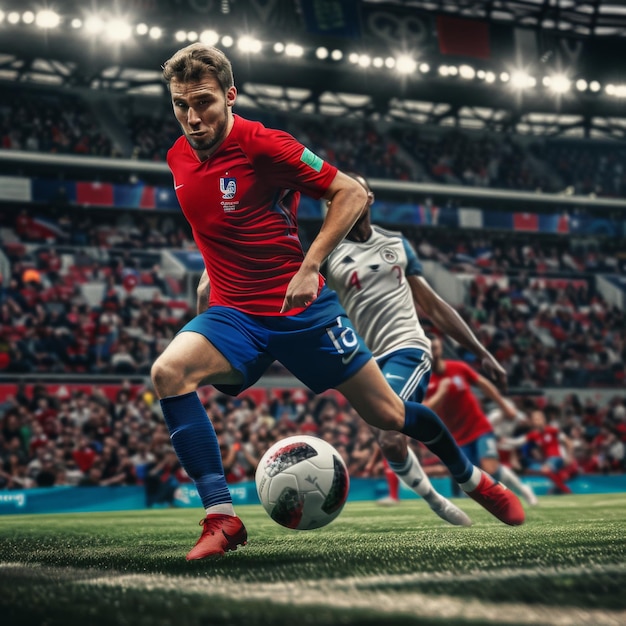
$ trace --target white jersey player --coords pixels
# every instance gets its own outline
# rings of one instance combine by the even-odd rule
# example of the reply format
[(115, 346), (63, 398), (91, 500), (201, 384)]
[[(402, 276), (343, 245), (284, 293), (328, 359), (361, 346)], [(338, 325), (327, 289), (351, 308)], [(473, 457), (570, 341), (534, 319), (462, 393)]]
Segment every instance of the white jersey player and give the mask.
[[(370, 221), (370, 207), (375, 198), (364, 177), (353, 175), (368, 191), (368, 202), (363, 213), (347, 236), (328, 257), (326, 264), (326, 274), (328, 285), (337, 292), (340, 300), (357, 331), (364, 339), (390, 385), (401, 398), (421, 402), (425, 396), (430, 376), (431, 363), (430, 342), (423, 331), (416, 312), (417, 302), (439, 329), (448, 334), (477, 356), (485, 368), (494, 374), (495, 359), (481, 344), (455, 310), (435, 293), (422, 276), (422, 267), (416, 253), (403, 235), (372, 225)], [(389, 466), (402, 481), (424, 498), (439, 516), (453, 524), (467, 525), (472, 522), (461, 510), (435, 491), (404, 436), (398, 433), (373, 429)]]

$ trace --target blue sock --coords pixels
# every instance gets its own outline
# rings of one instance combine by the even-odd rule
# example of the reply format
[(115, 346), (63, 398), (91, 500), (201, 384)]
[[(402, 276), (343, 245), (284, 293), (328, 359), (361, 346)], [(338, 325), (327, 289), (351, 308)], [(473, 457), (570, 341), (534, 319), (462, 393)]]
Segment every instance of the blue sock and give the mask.
[(196, 392), (191, 392), (183, 395), (167, 397), (160, 401), (173, 446), (182, 466), (194, 482), (205, 508), (214, 505), (233, 502), (224, 475), (220, 449), (214, 428)]
[(412, 438), (424, 443), (428, 449), (438, 456), (448, 469), (457, 482), (462, 483), (470, 479), (473, 469), (473, 465), (459, 447), (446, 427), (438, 416), (429, 408), (418, 403), (405, 401), (405, 422), (402, 432)]

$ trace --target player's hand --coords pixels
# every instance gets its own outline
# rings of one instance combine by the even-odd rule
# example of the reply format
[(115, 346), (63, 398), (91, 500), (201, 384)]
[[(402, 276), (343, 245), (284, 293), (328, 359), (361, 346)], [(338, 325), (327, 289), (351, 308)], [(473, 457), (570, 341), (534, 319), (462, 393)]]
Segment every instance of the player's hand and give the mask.
[(482, 367), (492, 381), (498, 386), (500, 390), (506, 393), (508, 384), (508, 378), (506, 370), (502, 366), (490, 353), (483, 357), (481, 363)]
[(311, 304), (317, 297), (319, 286), (319, 271), (306, 269), (301, 267), (291, 280), (288, 286), (280, 313), (284, 313), (295, 308), (302, 308)]
[(440, 394), (445, 395), (448, 391), (452, 382), (450, 378), (442, 378), (439, 384), (438, 391)]

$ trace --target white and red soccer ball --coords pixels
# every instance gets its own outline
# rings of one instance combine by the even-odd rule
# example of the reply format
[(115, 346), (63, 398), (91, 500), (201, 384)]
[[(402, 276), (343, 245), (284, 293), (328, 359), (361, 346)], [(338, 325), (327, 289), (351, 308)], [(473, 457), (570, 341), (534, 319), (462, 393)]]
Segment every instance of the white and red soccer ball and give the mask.
[(349, 489), (349, 476), (345, 463), (335, 448), (324, 440), (311, 436), (299, 435), (283, 439), (272, 445), (263, 456), (258, 465), (255, 476), (257, 491), (261, 503), (271, 518), (279, 524), (291, 529), (308, 530), (325, 526), (337, 517), (343, 508), (347, 498)]

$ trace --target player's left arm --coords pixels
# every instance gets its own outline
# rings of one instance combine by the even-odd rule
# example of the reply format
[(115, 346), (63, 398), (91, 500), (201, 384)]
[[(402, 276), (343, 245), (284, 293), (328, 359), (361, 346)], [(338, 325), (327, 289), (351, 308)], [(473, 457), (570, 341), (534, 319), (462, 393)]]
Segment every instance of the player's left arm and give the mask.
[(482, 366), (504, 391), (507, 387), (507, 373), (494, 357), (480, 342), (469, 327), (454, 308), (437, 294), (422, 276), (413, 275), (407, 277), (415, 301), (438, 328), (451, 337), (476, 356), (480, 361)]
[(361, 184), (354, 179), (338, 171), (323, 197), (329, 201), (328, 210), (321, 228), (318, 234), (312, 242), (297, 273), (293, 277), (287, 290), (281, 312), (285, 312), (293, 308), (308, 306), (317, 296), (319, 281), (318, 277), (321, 265), (334, 248), (342, 241), (360, 216), (367, 202), (367, 193)]
[(497, 404), (500, 408), (503, 414), (512, 419), (516, 417), (516, 410), (500, 393), (496, 387), (486, 378), (484, 376), (478, 375), (475, 385), (480, 389), (483, 394)]

